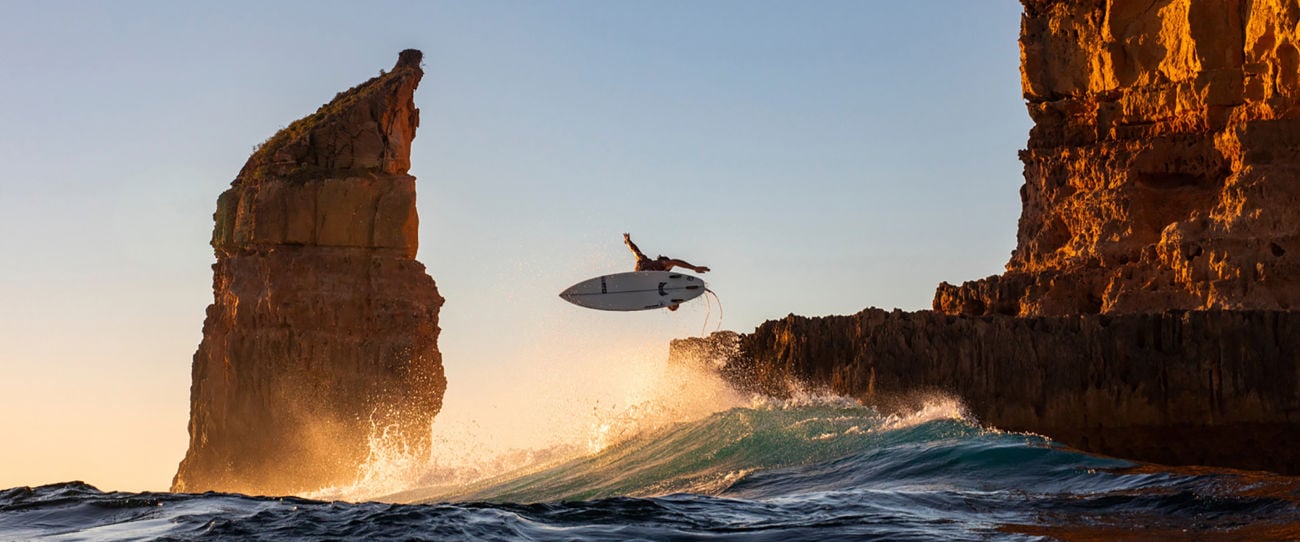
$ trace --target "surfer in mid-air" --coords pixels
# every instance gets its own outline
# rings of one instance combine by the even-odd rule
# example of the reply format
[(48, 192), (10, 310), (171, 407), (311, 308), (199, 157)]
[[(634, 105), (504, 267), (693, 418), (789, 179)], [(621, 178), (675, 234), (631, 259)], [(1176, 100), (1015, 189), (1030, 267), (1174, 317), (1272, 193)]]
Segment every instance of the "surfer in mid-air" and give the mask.
[[(675, 267), (682, 267), (690, 269), (698, 273), (707, 273), (710, 269), (706, 266), (697, 266), (679, 259), (669, 258), (660, 254), (655, 260), (647, 257), (630, 238), (629, 233), (624, 233), (623, 237), (626, 244), (636, 257), (635, 271), (670, 271)], [(674, 312), (680, 306), (676, 304), (666, 307)]]
[(671, 271), (673, 267), (682, 267), (687, 268), (699, 273), (705, 273), (710, 270), (707, 266), (696, 266), (682, 260), (670, 258), (660, 255), (655, 259), (651, 259), (644, 254), (630, 238), (629, 233), (624, 233), (623, 236), (625, 243), (636, 257), (635, 271)]

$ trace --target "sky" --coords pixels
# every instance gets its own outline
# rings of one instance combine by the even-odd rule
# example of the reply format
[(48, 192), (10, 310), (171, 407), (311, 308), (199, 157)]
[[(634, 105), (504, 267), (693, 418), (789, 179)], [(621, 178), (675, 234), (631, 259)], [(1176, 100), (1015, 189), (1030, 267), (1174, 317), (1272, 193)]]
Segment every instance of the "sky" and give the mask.
[[(527, 433), (575, 424), (573, 412), (612, 407), (640, 368), (666, 361), (668, 341), (719, 329), (747, 332), (769, 319), (855, 313), (867, 307), (928, 309), (936, 286), (1000, 273), (1014, 245), (1022, 172), (1018, 156), (1030, 127), (1019, 83), (1019, 3), (1013, 0), (616, 2), (582, 1), (318, 2), (0, 1), (0, 329), (0, 488), (84, 479), (104, 490), (165, 490), (186, 448), (191, 363), (212, 294), (211, 218), (217, 201), (257, 144), (346, 89), (392, 67), (401, 49), (423, 50), (425, 75), (415, 97), (422, 119), (410, 158), (417, 185), (421, 260), (445, 297), (440, 344), (449, 384), (439, 427), (474, 428), (467, 455), (490, 441), (507, 448), (538, 445)], [(645, 250), (711, 267), (706, 279), (722, 305), (701, 298), (676, 312), (606, 313), (570, 306), (555, 294), (579, 280), (632, 268), (624, 231)]]

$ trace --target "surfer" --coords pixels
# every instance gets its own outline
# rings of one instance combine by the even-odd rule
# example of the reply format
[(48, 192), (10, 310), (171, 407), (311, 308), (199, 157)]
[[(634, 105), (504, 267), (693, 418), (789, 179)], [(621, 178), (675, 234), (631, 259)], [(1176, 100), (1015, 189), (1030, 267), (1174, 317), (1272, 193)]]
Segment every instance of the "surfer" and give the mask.
[[(651, 259), (644, 254), (630, 238), (629, 233), (624, 233), (623, 237), (626, 244), (636, 257), (635, 271), (670, 271), (675, 267), (682, 267), (690, 269), (698, 273), (707, 273), (710, 269), (706, 266), (696, 266), (685, 261), (660, 255), (655, 259)], [(676, 311), (680, 305), (674, 304), (667, 307), (670, 311)]]
[(660, 255), (655, 259), (651, 259), (644, 254), (630, 238), (629, 233), (624, 233), (623, 236), (625, 243), (634, 254), (636, 258), (635, 271), (671, 271), (673, 267), (685, 267), (699, 273), (705, 273), (710, 270), (707, 266), (696, 266), (682, 260), (670, 258)]

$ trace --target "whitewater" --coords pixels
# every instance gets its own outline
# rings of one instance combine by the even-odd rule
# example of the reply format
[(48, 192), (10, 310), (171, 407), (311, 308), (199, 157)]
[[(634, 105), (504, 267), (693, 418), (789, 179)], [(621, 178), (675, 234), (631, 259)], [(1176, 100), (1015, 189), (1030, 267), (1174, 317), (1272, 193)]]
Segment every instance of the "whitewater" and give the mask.
[(473, 417), (434, 421), (434, 453), (418, 457), (376, 427), (370, 458), (353, 485), (321, 489), (309, 495), (277, 498), (236, 495), (104, 492), (79, 482), (0, 490), (0, 540), (574, 540), (1041, 540), (1184, 539), (1188, 540), (1297, 539), (1300, 535), (1300, 479), (1269, 474), (1221, 469), (1166, 467), (1080, 453), (1038, 435), (1010, 433), (982, 426), (950, 398), (934, 395), (913, 412), (886, 416), (851, 399), (797, 388), (785, 399), (734, 393), (703, 364), (666, 364), (651, 359), (628, 367), (641, 385), (618, 404), (578, 399), (569, 410), (586, 411), (562, 421), (554, 416), (529, 439), (500, 442)]

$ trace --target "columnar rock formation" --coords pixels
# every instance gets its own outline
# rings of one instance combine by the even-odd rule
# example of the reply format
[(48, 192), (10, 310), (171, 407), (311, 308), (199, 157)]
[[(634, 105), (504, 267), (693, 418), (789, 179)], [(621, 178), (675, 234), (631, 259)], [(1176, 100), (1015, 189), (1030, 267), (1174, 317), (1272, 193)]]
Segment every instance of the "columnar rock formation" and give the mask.
[(1026, 0), (1021, 32), (1022, 86), (1034, 124), (1022, 159), (1026, 168), (1017, 245), (1003, 275), (958, 285), (940, 284), (934, 300), (934, 309), (951, 314), (1054, 315), (1084, 313), (1131, 313), (1178, 309), (1246, 309), (1291, 310), (1300, 306), (1300, 179), (1300, 7), (1292, 0), (1239, 0), (1063, 1)]
[(439, 411), (446, 384), (437, 345), (439, 309), (443, 301), (423, 265), (414, 260), (418, 244), (414, 177), (408, 175), (411, 143), (420, 120), (412, 96), (422, 76), (420, 51), (404, 50), (393, 70), (340, 94), (314, 114), (293, 123), (260, 146), (218, 201), (212, 242), (217, 258), (214, 268), (214, 302), (207, 310), (203, 339), (193, 360), (189, 449), (173, 481), (173, 491), (229, 491), (256, 494), (290, 494), (353, 481), (375, 438), (399, 439), (416, 452), (427, 450), (432, 418)]

